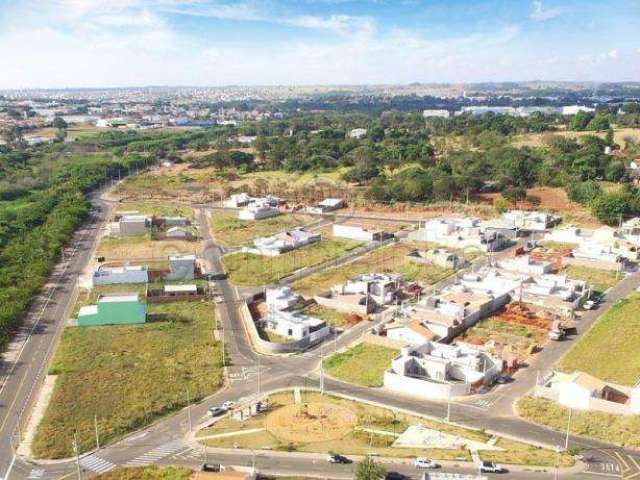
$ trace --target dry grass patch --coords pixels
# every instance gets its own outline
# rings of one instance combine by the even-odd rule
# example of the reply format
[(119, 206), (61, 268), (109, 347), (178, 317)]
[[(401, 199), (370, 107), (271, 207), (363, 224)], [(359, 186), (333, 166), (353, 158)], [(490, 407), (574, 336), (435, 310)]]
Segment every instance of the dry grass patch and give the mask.
[(608, 270), (598, 269), (580, 266), (569, 265), (560, 272), (565, 274), (570, 278), (586, 281), (594, 291), (603, 292), (617, 283), (622, 277), (617, 272)]
[(383, 382), (384, 371), (390, 368), (391, 360), (398, 355), (399, 350), (366, 343), (361, 343), (344, 352), (334, 354), (323, 362), (324, 367), (329, 375), (343, 381), (360, 385), (372, 387), (378, 387), (382, 386)]
[(627, 298), (619, 301), (615, 304), (579, 339), (570, 351), (561, 359), (559, 366), (562, 370), (570, 372), (578, 370), (583, 371), (603, 380), (630, 386), (635, 385), (640, 377), (640, 350), (638, 346), (640, 342), (640, 294), (635, 293)]
[(181, 254), (198, 254), (201, 250), (201, 245), (197, 242), (173, 239), (167, 240), (152, 240), (150, 234), (140, 235), (142, 236), (117, 238), (107, 237), (101, 239), (96, 251), (96, 256), (103, 257), (108, 261), (127, 260), (135, 261), (150, 260), (166, 260), (170, 255)]
[(120, 468), (94, 477), (95, 480), (189, 480), (193, 474), (193, 470), (183, 467), (175, 467), (171, 466), (167, 467), (150, 466), (146, 467), (140, 467)]
[(64, 458), (72, 455), (72, 434), (77, 430), (80, 450), (84, 452), (95, 447), (94, 414), (98, 417), (101, 445), (147, 425), (155, 419), (184, 407), (187, 403), (187, 389), (192, 402), (216, 392), (222, 378), (221, 350), (220, 343), (214, 340), (212, 332), (214, 324), (213, 311), (214, 305), (210, 302), (178, 302), (164, 305), (148, 305), (149, 314), (163, 320), (132, 326), (77, 327), (65, 329), (49, 373), (58, 376), (51, 400), (37, 431), (32, 448), (38, 458)]

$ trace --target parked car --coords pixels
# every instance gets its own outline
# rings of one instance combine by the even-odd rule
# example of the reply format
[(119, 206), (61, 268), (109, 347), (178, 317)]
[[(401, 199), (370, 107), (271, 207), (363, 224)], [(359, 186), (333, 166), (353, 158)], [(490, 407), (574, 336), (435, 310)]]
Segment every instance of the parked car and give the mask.
[(440, 468), (440, 465), (436, 463), (432, 460), (427, 458), (416, 458), (414, 461), (414, 467), (419, 468), (429, 469), (433, 469)]
[(387, 473), (385, 477), (385, 480), (407, 480), (409, 477), (401, 473), (394, 471), (392, 471)]
[(513, 381), (512, 377), (511, 377), (504, 375), (500, 375), (496, 377), (495, 382), (497, 384), (507, 384)]
[(502, 466), (493, 462), (483, 461), (480, 466), (480, 472), (483, 473), (504, 473), (507, 471)]
[(232, 409), (235, 405), (235, 402), (231, 401), (226, 401), (222, 403), (221, 408), (222, 408), (228, 411), (228, 410)]
[(548, 338), (554, 341), (559, 341), (564, 339), (565, 335), (565, 334), (564, 330), (558, 329), (552, 329), (554, 330), (550, 330), (548, 334)]
[(201, 470), (207, 472), (222, 472), (223, 468), (221, 464), (215, 463), (204, 463), (202, 466)]
[(596, 303), (592, 300), (588, 300), (583, 304), (583, 308), (586, 310), (590, 310), (596, 307)]
[(346, 457), (342, 455), (334, 453), (330, 453), (327, 457), (327, 461), (330, 463), (342, 464), (346, 464), (351, 463), (351, 460), (350, 460)]
[(208, 415), (212, 417), (216, 417), (222, 415), (228, 411), (228, 410), (223, 408), (219, 406), (215, 407), (212, 407), (208, 409)]

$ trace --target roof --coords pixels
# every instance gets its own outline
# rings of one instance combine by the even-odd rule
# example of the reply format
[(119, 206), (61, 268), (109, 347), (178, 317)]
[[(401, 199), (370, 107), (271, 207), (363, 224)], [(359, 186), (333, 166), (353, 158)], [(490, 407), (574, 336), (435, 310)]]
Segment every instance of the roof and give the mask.
[(79, 316), (97, 315), (98, 311), (98, 309), (97, 305), (87, 305), (89, 306), (84, 306), (80, 308), (78, 315)]
[(115, 303), (134, 302), (138, 302), (138, 294), (125, 294), (123, 295), (118, 295), (102, 296), (98, 299), (98, 303)]
[(194, 284), (186, 284), (182, 285), (165, 285), (164, 287), (164, 291), (167, 292), (197, 292), (197, 286)]
[(187, 228), (180, 226), (175, 226), (168, 229), (167, 228), (167, 233), (170, 233), (178, 231), (188, 232), (189, 231)]
[(419, 320), (413, 320), (406, 326), (411, 330), (420, 335), (427, 340), (434, 340), (438, 336), (428, 328), (422, 324)]
[(570, 374), (560, 372), (556, 372), (554, 376), (558, 382), (569, 383), (573, 383), (589, 390), (597, 390), (599, 391), (605, 388), (609, 384), (587, 373), (579, 371), (577, 371)]
[(125, 215), (121, 217), (121, 221), (124, 222), (146, 222), (147, 218), (146, 216), (142, 215)]
[(181, 260), (191, 260), (195, 261), (197, 257), (193, 254), (186, 254), (184, 255), (170, 255), (169, 258), (170, 261)]

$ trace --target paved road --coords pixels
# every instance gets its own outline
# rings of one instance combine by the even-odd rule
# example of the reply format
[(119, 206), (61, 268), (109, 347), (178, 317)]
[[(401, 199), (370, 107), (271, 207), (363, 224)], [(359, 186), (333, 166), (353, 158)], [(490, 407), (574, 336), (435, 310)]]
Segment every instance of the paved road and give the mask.
[(46, 375), (46, 369), (55, 345), (64, 325), (67, 310), (73, 298), (73, 291), (79, 275), (92, 255), (92, 248), (100, 226), (108, 214), (110, 207), (96, 198), (91, 201), (95, 206), (87, 223), (76, 232), (71, 243), (74, 247), (65, 249), (63, 260), (55, 268), (47, 285), (33, 303), (14, 345), (17, 349), (16, 358), (3, 360), (0, 366), (1, 381), (0, 392), (0, 475), (4, 475), (9, 469), (15, 457), (13, 453), (19, 439), (19, 430), (25, 428), (25, 420), (35, 400)]
[[(184, 463), (196, 467), (203, 461), (184, 439), (189, 430), (208, 423), (207, 408), (226, 400), (241, 401), (257, 397), (260, 393), (276, 389), (317, 385), (317, 370), (322, 350), (317, 347), (303, 354), (287, 357), (266, 356), (255, 353), (249, 343), (237, 308), (239, 299), (236, 291), (226, 280), (216, 282), (225, 300), (215, 308), (223, 328), (229, 381), (221, 391), (209, 398), (97, 452), (87, 454), (80, 459), (82, 472), (101, 473), (122, 465), (140, 465), (156, 463)], [(43, 327), (35, 330), (32, 338), (44, 338), (45, 345), (32, 339), (27, 344), (25, 358), (36, 357), (32, 362), (20, 363), (8, 380), (2, 392), (0, 462), (3, 474), (12, 465), (11, 478), (57, 478), (75, 471), (74, 461), (36, 464), (20, 458), (12, 463), (11, 438), (18, 420), (17, 413), (31, 407), (35, 391), (44, 374), (40, 366), (45, 365), (54, 344), (78, 274), (89, 260), (92, 241), (96, 234), (96, 224), (106, 216), (104, 209), (77, 236), (78, 247), (65, 271), (54, 277), (59, 283), (44, 316)], [(509, 409), (499, 410), (466, 403), (451, 404), (451, 421), (548, 445), (564, 444), (564, 435), (524, 421), (513, 416)], [(433, 402), (386, 394), (382, 390), (365, 388), (327, 379), (325, 383), (326, 390), (367, 401), (387, 404), (392, 408), (409, 410), (439, 418), (445, 418), (447, 403)], [(634, 452), (611, 448), (605, 443), (573, 438), (571, 444), (587, 448), (596, 461), (589, 464), (585, 474), (572, 474), (571, 478), (591, 477), (591, 473), (618, 476), (624, 471), (635, 474), (639, 462)], [(337, 474), (349, 477), (349, 467), (329, 466), (322, 461), (291, 455), (284, 457), (262, 452), (256, 458), (257, 466), (267, 472), (297, 473), (314, 472)], [(201, 209), (198, 214), (205, 241), (205, 260), (211, 270), (221, 270), (220, 251), (210, 236), (206, 217)], [(350, 343), (370, 324), (363, 324), (338, 338), (335, 344), (338, 349)], [(637, 277), (631, 277), (610, 293), (608, 302), (634, 288)], [(217, 454), (222, 463), (238, 463), (247, 465), (249, 458), (245, 452), (239, 452), (228, 458)], [(510, 473), (509, 478), (540, 478), (542, 474), (532, 472)], [(605, 303), (599, 311), (585, 315), (584, 328), (609, 305)], [(406, 464), (397, 467), (408, 472)]]

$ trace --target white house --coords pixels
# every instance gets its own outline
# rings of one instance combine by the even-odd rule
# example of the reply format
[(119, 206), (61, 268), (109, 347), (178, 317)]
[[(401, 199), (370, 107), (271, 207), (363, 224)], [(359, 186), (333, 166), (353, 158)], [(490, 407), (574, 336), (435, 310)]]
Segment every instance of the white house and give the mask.
[(284, 310), (290, 308), (296, 304), (297, 304), (300, 299), (300, 295), (296, 294), (289, 287), (283, 286), (285, 287), (280, 287), (266, 290), (265, 301), (268, 308), (275, 310)]
[(523, 301), (530, 304), (537, 305), (556, 312), (567, 314), (578, 308), (589, 298), (590, 292), (589, 286), (585, 281), (569, 279), (566, 275), (548, 274), (537, 276), (533, 276), (521, 284), (521, 289), (519, 293), (514, 293), (521, 295)]
[(579, 112), (594, 112), (595, 108), (577, 105), (573, 105), (569, 106), (563, 106), (562, 109), (562, 115), (574, 115), (578, 113)]
[(133, 236), (142, 235), (146, 233), (149, 222), (148, 218), (143, 215), (123, 215), (120, 219), (118, 223), (119, 225), (118, 230), (121, 237)]
[(440, 337), (426, 325), (418, 320), (413, 320), (405, 324), (397, 322), (386, 326), (386, 335), (389, 339), (402, 342), (410, 346), (418, 346), (432, 340), (436, 340)]
[(310, 244), (319, 242), (322, 239), (320, 233), (314, 233), (308, 232), (301, 228), (287, 231), (268, 237), (261, 237), (254, 240), (254, 248), (245, 247), (243, 250), (255, 254), (269, 256), (276, 256), (282, 253), (296, 249)]
[(520, 229), (532, 231), (543, 231), (554, 226), (560, 219), (560, 217), (543, 212), (535, 211), (511, 210), (502, 214), (501, 219), (506, 223)]
[(223, 202), (223, 206), (227, 208), (239, 208), (247, 206), (252, 201), (252, 197), (245, 193), (240, 193), (238, 194), (232, 194), (228, 199)]
[(324, 321), (317, 318), (304, 315), (298, 312), (293, 312), (278, 310), (270, 310), (267, 315), (264, 321), (266, 328), (281, 336), (289, 338), (295, 341), (307, 339), (309, 343), (314, 343), (321, 340), (330, 334), (331, 330)]
[(332, 233), (334, 237), (346, 238), (354, 240), (366, 242), (379, 241), (384, 240), (386, 233), (381, 229), (380, 229), (365, 225), (335, 223), (332, 228)]
[(252, 203), (239, 211), (238, 216), (239, 220), (258, 220), (278, 216), (278, 209), (265, 203)]
[(127, 265), (122, 267), (111, 267), (99, 266), (94, 272), (92, 276), (92, 282), (94, 286), (101, 285), (136, 283), (148, 283), (148, 268), (145, 266), (131, 266)]
[(357, 276), (348, 280), (343, 284), (332, 287), (332, 292), (338, 294), (347, 295), (351, 294), (368, 295), (379, 305), (383, 305), (391, 303), (395, 301), (397, 292), (399, 288), (401, 279), (400, 275), (371, 273)]
[(175, 226), (170, 228), (166, 232), (166, 238), (185, 239), (190, 238), (194, 235), (192, 233), (189, 229), (179, 226)]
[(171, 280), (184, 279), (193, 279), (195, 276), (196, 256), (192, 254), (188, 254), (184, 255), (173, 255), (169, 256), (169, 263), (170, 273), (166, 278)]
[(367, 129), (361, 128), (354, 128), (356, 129), (352, 129), (349, 133), (349, 138), (357, 139), (361, 139), (362, 138), (366, 135), (367, 131)]
[(509, 271), (533, 275), (540, 275), (552, 272), (554, 267), (551, 262), (536, 260), (529, 255), (523, 255), (512, 258), (508, 258), (497, 261), (497, 266), (501, 269)]
[(634, 387), (618, 385), (606, 382), (584, 372), (577, 371), (572, 373), (554, 372), (544, 377), (534, 390), (535, 395), (553, 400), (564, 406), (578, 410), (588, 410), (619, 414), (640, 414), (640, 383)]
[(338, 198), (326, 198), (320, 202), (316, 205), (305, 208), (307, 212), (313, 214), (322, 214), (342, 208), (345, 206), (345, 200)]
[(417, 249), (407, 254), (406, 258), (412, 262), (422, 264), (432, 264), (444, 268), (457, 270), (463, 267), (466, 262), (457, 255), (444, 248), (434, 248), (436, 249), (422, 250)]
[(392, 361), (391, 368), (384, 373), (384, 388), (394, 392), (424, 399), (446, 399), (471, 394), (484, 385), (490, 384), (502, 370), (502, 361), (470, 345), (464, 344), (445, 344), (429, 341), (418, 347), (403, 347), (400, 354)]
[(500, 233), (486, 230), (482, 225), (479, 219), (471, 217), (464, 218), (442, 218), (425, 221), (420, 223), (417, 230), (410, 232), (408, 236), (409, 240), (427, 242), (434, 242), (447, 247), (460, 249), (471, 248), (486, 252), (493, 252), (501, 249), (509, 243), (509, 239)]

